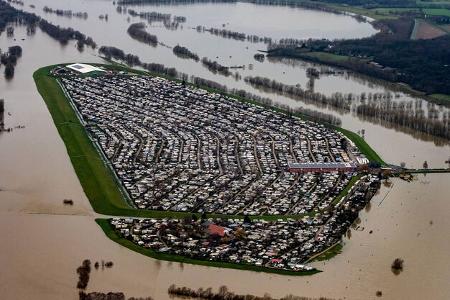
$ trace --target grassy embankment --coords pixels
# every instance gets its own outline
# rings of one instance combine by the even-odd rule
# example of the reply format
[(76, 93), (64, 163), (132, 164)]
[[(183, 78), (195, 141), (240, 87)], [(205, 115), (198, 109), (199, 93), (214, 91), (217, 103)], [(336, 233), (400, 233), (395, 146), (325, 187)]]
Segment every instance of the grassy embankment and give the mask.
[(330, 247), (322, 252), (319, 253), (310, 258), (307, 262), (307, 263), (317, 261), (325, 261), (330, 259), (341, 253), (342, 253), (343, 246), (341, 242), (339, 242)]
[(448, 103), (450, 103), (450, 95), (440, 94), (431, 94), (433, 95), (429, 96), (433, 98), (437, 101)]
[(110, 239), (131, 250), (156, 259), (184, 263), (213, 267), (227, 268), (260, 272), (273, 273), (284, 275), (299, 276), (312, 275), (321, 272), (319, 270), (303, 271), (298, 272), (294, 271), (282, 270), (265, 267), (246, 264), (241, 264), (212, 261), (194, 259), (187, 257), (158, 252), (145, 248), (139, 246), (129, 240), (119, 236), (107, 219), (96, 219), (97, 224), (101, 227), (104, 232)]

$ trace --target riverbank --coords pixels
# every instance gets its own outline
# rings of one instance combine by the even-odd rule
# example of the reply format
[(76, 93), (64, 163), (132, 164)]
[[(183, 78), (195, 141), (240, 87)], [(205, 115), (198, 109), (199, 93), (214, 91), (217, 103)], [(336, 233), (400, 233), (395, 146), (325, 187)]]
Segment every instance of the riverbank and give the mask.
[(194, 259), (182, 256), (163, 253), (154, 251), (150, 249), (144, 248), (137, 245), (131, 241), (119, 236), (107, 219), (96, 219), (96, 223), (101, 227), (107, 237), (119, 244), (133, 251), (137, 252), (146, 256), (161, 260), (198, 265), (220, 268), (224, 268), (259, 272), (272, 273), (281, 275), (298, 276), (305, 276), (312, 275), (322, 272), (319, 270), (291, 271), (258, 266), (246, 264), (239, 264), (215, 261), (210, 261)]

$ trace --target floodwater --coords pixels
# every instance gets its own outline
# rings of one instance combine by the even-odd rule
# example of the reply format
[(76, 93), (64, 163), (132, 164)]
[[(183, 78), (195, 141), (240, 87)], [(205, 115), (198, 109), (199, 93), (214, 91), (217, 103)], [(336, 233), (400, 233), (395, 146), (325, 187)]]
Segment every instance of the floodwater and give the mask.
[[(114, 268), (101, 271), (92, 271), (88, 291), (124, 291), (128, 297), (151, 296), (155, 299), (168, 299), (167, 288), (173, 283), (194, 288), (227, 286), (231, 291), (261, 295), (268, 293), (276, 297), (288, 294), (354, 299), (374, 299), (377, 290), (383, 291), (383, 299), (450, 299), (450, 291), (447, 282), (450, 277), (450, 241), (448, 231), (450, 227), (450, 175), (421, 175), (411, 183), (393, 179), (390, 187), (383, 187), (367, 209), (360, 213), (360, 228), (352, 231), (350, 238), (345, 238), (344, 252), (327, 262), (314, 263), (325, 272), (309, 277), (293, 277), (211, 268), (158, 261), (130, 251), (107, 239), (94, 221), (96, 216), (84, 194), (46, 107), (36, 90), (32, 78), (33, 71), (42, 66), (65, 62), (101, 62), (94, 52), (87, 49), (80, 54), (72, 44), (63, 47), (39, 31), (30, 38), (20, 26), (16, 31), (15, 40), (0, 35), (0, 48), (18, 44), (25, 50), (18, 63), (14, 80), (6, 81), (0, 76), (0, 97), (5, 99), (5, 127), (26, 126), (0, 135), (0, 238), (0, 299), (77, 299), (76, 269), (84, 259), (114, 261)], [(285, 83), (306, 86), (305, 69), (311, 65), (252, 61), (254, 53), (265, 45), (224, 39), (187, 28), (202, 25), (220, 28), (225, 23), (227, 29), (276, 38), (302, 38), (313, 37), (342, 38), (367, 36), (376, 32), (366, 23), (358, 23), (350, 17), (285, 7), (261, 6), (239, 3), (233, 4), (158, 6), (142, 6), (132, 8), (138, 11), (154, 11), (165, 12), (188, 17), (183, 30), (169, 31), (155, 23), (147, 29), (155, 33), (163, 43), (173, 46), (178, 42), (199, 54), (228, 65), (253, 64), (253, 69), (238, 70), (242, 75), (265, 76)], [(139, 55), (143, 61), (164, 63), (186, 73), (215, 80), (234, 88), (242, 88), (268, 96), (280, 103), (319, 109), (309, 104), (257, 91), (243, 82), (210, 73), (197, 63), (175, 57), (169, 48), (161, 46), (155, 48), (138, 43), (127, 36), (127, 15), (118, 14), (110, 1), (63, 1), (37, 0), (25, 3), (24, 9), (38, 13), (56, 24), (73, 27), (94, 38), (99, 45), (111, 45)], [(412, 132), (405, 132), (359, 119), (351, 114), (340, 115), (332, 109), (320, 109), (342, 117), (344, 127), (355, 131), (365, 129), (367, 140), (386, 161), (394, 163), (406, 162), (407, 166), (420, 167), (425, 160), (433, 167), (442, 167), (450, 154), (448, 143)], [(336, 91), (358, 93), (390, 90), (388, 86), (375, 81), (353, 76), (323, 76), (316, 81), (315, 90), (329, 94)], [(66, 18), (43, 14), (42, 7), (46, 5), (53, 8), (62, 8), (89, 12), (89, 19)], [(396, 276), (390, 271), (390, 265), (397, 256), (405, 260), (404, 271)], [(62, 199), (74, 199), (74, 207), (62, 206)], [(109, 14), (108, 22), (100, 20), (98, 14)], [(409, 95), (401, 94), (399, 101), (412, 99)], [(35, 10), (29, 8), (29, 4), (37, 5)]]

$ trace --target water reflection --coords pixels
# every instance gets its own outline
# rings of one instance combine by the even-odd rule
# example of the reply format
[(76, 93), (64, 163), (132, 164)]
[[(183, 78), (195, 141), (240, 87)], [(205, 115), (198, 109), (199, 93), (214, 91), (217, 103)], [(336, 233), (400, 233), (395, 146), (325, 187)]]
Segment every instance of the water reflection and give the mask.
[[(383, 299), (423, 298), (450, 299), (450, 290), (447, 286), (450, 269), (448, 229), (450, 225), (449, 210), (450, 176), (433, 174), (418, 177), (417, 181), (407, 182), (393, 179), (373, 198), (370, 208), (360, 213), (362, 231), (351, 231), (345, 242), (343, 252), (331, 260), (316, 265), (325, 272), (307, 278), (283, 276), (189, 265), (170, 264), (139, 255), (109, 240), (93, 220), (97, 216), (92, 210), (74, 172), (66, 151), (44, 103), (35, 88), (31, 73), (41, 66), (65, 62), (102, 62), (88, 47), (80, 54), (72, 42), (63, 48), (38, 29), (35, 35), (28, 38), (26, 28), (19, 27), (15, 29), (16, 43), (23, 47), (24, 52), (13, 80), (9, 82), (0, 79), (0, 98), (4, 98), (11, 116), (5, 115), (5, 127), (12, 127), (22, 124), (27, 128), (0, 135), (0, 225), (2, 229), (0, 248), (0, 263), (5, 271), (0, 271), (0, 294), (3, 299), (77, 299), (75, 270), (83, 259), (114, 261), (114, 268), (100, 274), (92, 274), (90, 288), (94, 291), (123, 291), (129, 296), (137, 297), (150, 295), (155, 299), (168, 299), (167, 289), (173, 283), (179, 286), (219, 288), (222, 284), (239, 294), (253, 294), (261, 296), (267, 292), (276, 297), (293, 294), (315, 297), (320, 296), (354, 299), (372, 299), (378, 289), (383, 291)], [(56, 24), (66, 27), (72, 27), (94, 38), (100, 45), (114, 42), (119, 47), (137, 54), (145, 61), (155, 61), (175, 66), (182, 71), (219, 81), (232, 87), (245, 88), (258, 93), (240, 81), (211, 75), (198, 64), (178, 60), (169, 50), (162, 47), (151, 49), (129, 39), (126, 34), (127, 17), (115, 13), (110, 1), (61, 0), (60, 5), (74, 11), (87, 11), (94, 16), (109, 13), (109, 21), (105, 22), (93, 17), (82, 21), (50, 15), (49, 19)], [(360, 119), (351, 114), (342, 114), (343, 126), (356, 131), (364, 128), (366, 139), (387, 162), (405, 161), (407, 165), (421, 167), (425, 160), (433, 167), (441, 167), (449, 157), (450, 146), (436, 147), (434, 143), (416, 139), (411, 135)], [(226, 64), (248, 64), (257, 50), (253, 44), (246, 46), (222, 39), (210, 40), (196, 34), (197, 40), (185, 30), (172, 32), (162, 28), (161, 35), (168, 44), (175, 45), (179, 41), (203, 56), (213, 57), (220, 56)], [(265, 61), (254, 65), (253, 70), (240, 70), (241, 76), (258, 75), (275, 78), (287, 84), (307, 85), (306, 68), (276, 64)], [(321, 76), (315, 83), (315, 90), (330, 94), (334, 91), (367, 93), (386, 89), (368, 81), (359, 82), (351, 76)], [(184, 6), (164, 7), (164, 11), (174, 11), (200, 23), (213, 23), (215, 9), (220, 14), (225, 7), (191, 9)], [(317, 14), (303, 16), (299, 9), (290, 12), (301, 31), (304, 22), (310, 22), (312, 27), (321, 25), (312, 21)], [(408, 265), (400, 276), (393, 275), (389, 266), (397, 256), (403, 258)], [(314, 109), (314, 106), (277, 95), (275, 101), (289, 106)], [(285, 21), (280, 12), (275, 12), (270, 25), (282, 36), (285, 25), (277, 26), (274, 20)], [(320, 20), (344, 32), (346, 27), (325, 15)], [(52, 6), (52, 0), (33, 0), (38, 14), (44, 5)], [(14, 42), (5, 35), (0, 35), (0, 48), (5, 49)], [(264, 22), (270, 11), (262, 9), (255, 15)], [(74, 207), (63, 206), (61, 201), (66, 198), (74, 200)], [(245, 11), (250, 17), (243, 22), (243, 27), (251, 25), (251, 9)], [(228, 14), (234, 6), (225, 6)], [(243, 31), (237, 20), (234, 26)], [(323, 112), (336, 113), (324, 107)], [(246, 19), (237, 11), (238, 19)], [(261, 32), (267, 33), (262, 25)]]

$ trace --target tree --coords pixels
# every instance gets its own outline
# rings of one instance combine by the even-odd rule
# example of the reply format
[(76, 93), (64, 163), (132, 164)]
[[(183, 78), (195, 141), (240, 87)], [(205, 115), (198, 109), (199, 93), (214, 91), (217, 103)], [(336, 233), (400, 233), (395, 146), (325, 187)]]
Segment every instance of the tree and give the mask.
[(244, 223), (249, 224), (253, 223), (252, 222), (252, 221), (248, 215), (245, 215), (244, 218)]
[(197, 222), (198, 220), (198, 216), (196, 214), (192, 214), (192, 220), (193, 222)]
[(14, 76), (14, 65), (12, 63), (8, 63), (5, 68), (4, 75), (5, 73), (5, 78), (8, 79), (12, 79)]

